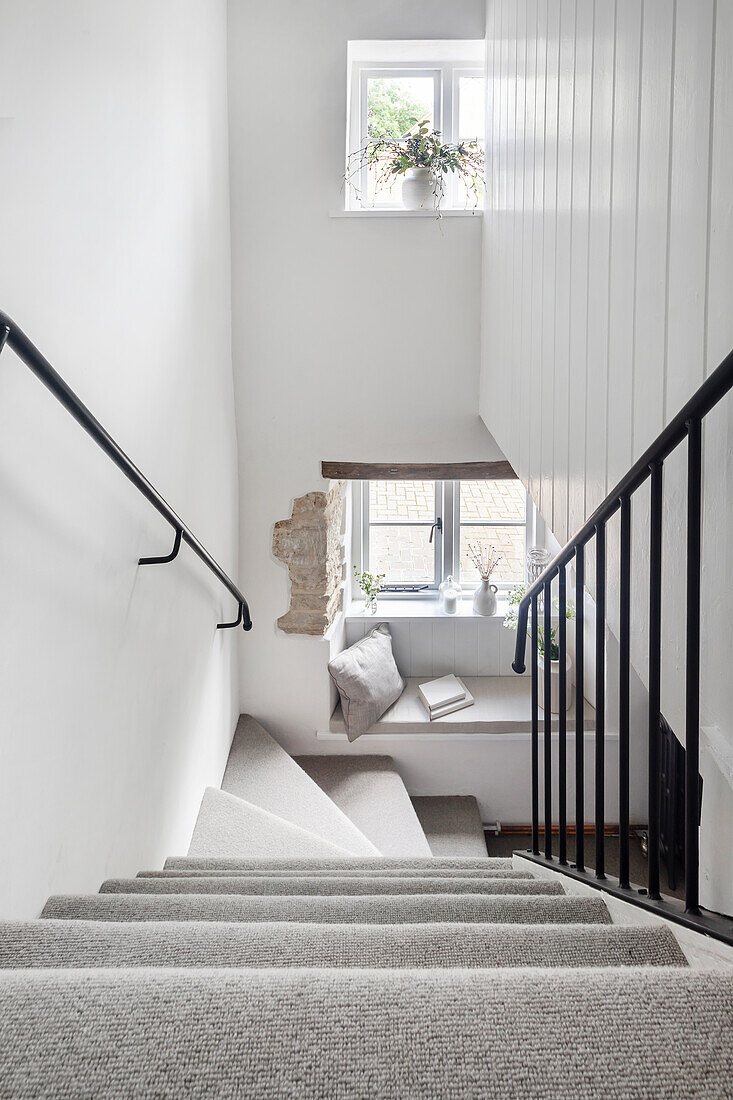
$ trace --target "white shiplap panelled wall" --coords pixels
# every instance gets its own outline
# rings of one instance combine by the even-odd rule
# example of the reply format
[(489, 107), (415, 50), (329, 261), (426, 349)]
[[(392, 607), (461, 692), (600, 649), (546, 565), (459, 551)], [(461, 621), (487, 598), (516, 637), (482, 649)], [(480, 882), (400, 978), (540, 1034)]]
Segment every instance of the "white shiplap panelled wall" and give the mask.
[[(483, 334), (480, 410), (485, 423), (517, 470), (560, 543), (573, 533), (733, 345), (733, 0), (487, 0), (489, 198), (484, 233)], [(705, 479), (703, 651), (703, 722), (733, 755), (733, 677), (730, 673), (733, 626), (733, 397), (710, 417), (705, 434)], [(684, 740), (684, 588), (685, 476), (684, 453), (667, 463), (665, 481), (663, 710)], [(733, 829), (733, 786), (706, 750), (704, 754), (703, 863), (705, 903), (733, 912), (733, 855), (717, 848), (716, 834)], [(634, 663), (643, 677), (646, 664), (648, 577), (648, 495), (643, 490), (634, 506)], [(618, 529), (614, 522), (608, 530), (609, 615), (612, 628), (617, 617)]]

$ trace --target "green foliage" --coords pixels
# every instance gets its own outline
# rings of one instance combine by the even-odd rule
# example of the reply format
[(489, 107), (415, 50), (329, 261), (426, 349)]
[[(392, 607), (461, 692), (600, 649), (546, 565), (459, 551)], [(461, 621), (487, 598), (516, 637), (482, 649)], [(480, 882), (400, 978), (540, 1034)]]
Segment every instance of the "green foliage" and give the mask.
[(372, 574), (368, 572), (359, 572), (355, 565), (353, 568), (354, 576), (359, 586), (364, 592), (366, 600), (371, 601), (375, 600), (381, 589), (382, 583), (385, 578), (385, 574)]
[(377, 185), (391, 186), (394, 176), (401, 175), (414, 168), (429, 168), (433, 177), (435, 211), (438, 217), (440, 204), (445, 192), (445, 179), (449, 171), (463, 181), (467, 193), (473, 192), (474, 207), (478, 203), (484, 181), (484, 154), (477, 140), (454, 143), (442, 143), (439, 131), (430, 131), (428, 119), (423, 119), (412, 127), (411, 131), (398, 138), (369, 137), (360, 149), (349, 155), (344, 178), (360, 200), (359, 177), (365, 167), (374, 169)]
[[(508, 596), (508, 610), (503, 623), (504, 627), (516, 630), (518, 625), (518, 606), (526, 592), (526, 587), (522, 585), (515, 585)], [(550, 632), (549, 644), (550, 660), (554, 661), (559, 660), (559, 646), (556, 640), (556, 628), (552, 628)], [(538, 626), (538, 647), (539, 653), (545, 656), (545, 650), (544, 627)], [(576, 612), (574, 604), (566, 603), (566, 619), (575, 621)], [(559, 603), (557, 599), (553, 599), (553, 607), (559, 612)]]
[[(549, 647), (550, 657), (550, 661), (555, 661), (559, 660), (559, 646), (556, 640), (556, 629), (552, 628), (550, 632)], [(544, 658), (546, 654), (544, 632), (543, 628), (538, 628), (538, 651)]]
[(505, 628), (516, 630), (518, 625), (518, 606), (527, 591), (525, 585), (515, 585), (511, 590), (507, 599), (508, 606), (508, 610), (503, 623)]
[(379, 79), (370, 82), (368, 102), (367, 133), (370, 140), (386, 139), (392, 141), (398, 141), (417, 124), (424, 112), (424, 105), (391, 80)]

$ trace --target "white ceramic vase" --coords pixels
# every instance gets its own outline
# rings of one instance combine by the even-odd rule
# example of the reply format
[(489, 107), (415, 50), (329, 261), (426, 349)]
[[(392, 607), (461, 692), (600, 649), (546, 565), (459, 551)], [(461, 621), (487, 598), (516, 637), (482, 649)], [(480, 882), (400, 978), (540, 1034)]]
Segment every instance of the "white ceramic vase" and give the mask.
[[(550, 661), (551, 669), (551, 699), (550, 712), (555, 715), (559, 714), (559, 676), (560, 664), (559, 660)], [(566, 710), (569, 710), (572, 704), (574, 695), (572, 682), (573, 662), (571, 655), (566, 653)], [(538, 656), (538, 686), (539, 706), (545, 710), (544, 661), (541, 652)]]
[(473, 599), (473, 607), (474, 613), (483, 616), (492, 616), (496, 614), (497, 608), (497, 586), (490, 584), (489, 579), (482, 579), (478, 587), (475, 591)]
[(404, 207), (409, 210), (431, 210), (434, 206), (434, 179), (431, 169), (423, 167), (407, 169), (402, 185), (402, 199)]

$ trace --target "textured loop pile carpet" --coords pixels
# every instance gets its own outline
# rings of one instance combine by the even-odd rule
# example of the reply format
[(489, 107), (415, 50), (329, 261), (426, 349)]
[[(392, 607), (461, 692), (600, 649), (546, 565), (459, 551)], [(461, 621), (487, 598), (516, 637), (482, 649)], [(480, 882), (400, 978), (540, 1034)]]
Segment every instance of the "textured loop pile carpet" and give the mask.
[(104, 881), (99, 893), (134, 894), (235, 894), (268, 896), (287, 895), (328, 895), (451, 894), (551, 895), (563, 893), (561, 884), (533, 879), (485, 878), (382, 877), (375, 876), (339, 877), (314, 876), (306, 878), (215, 876), (208, 875), (199, 877), (113, 879)]
[(728, 1098), (733, 1072), (733, 1046), (730, 1042), (733, 987), (726, 976), (678, 969), (557, 970), (525, 969), (442, 970), (140, 969), (6, 971), (0, 975), (0, 1047), (4, 1052), (0, 1096), (20, 1100), (43, 1096), (148, 1097), (280, 1097), (402, 1100), (406, 1097), (512, 1098), (589, 1097), (617, 1100), (668, 1097)]
[(540, 927), (523, 925), (438, 923), (382, 925), (355, 925), (311, 923), (151, 922), (119, 923), (113, 922), (48, 920), (5, 924), (0, 934), (0, 967), (61, 967), (70, 968), (124, 966), (209, 967), (294, 967), (421, 968), (444, 967), (479, 968), (491, 967), (682, 966), (686, 961), (674, 937), (666, 927), (573, 925)]
[(477, 803), (466, 795), (410, 799), (393, 761), (383, 757), (313, 757), (292, 761), (253, 718), (240, 720), (222, 790), (206, 789), (188, 854), (130, 878), (108, 878), (98, 893), (51, 896), (38, 920), (0, 922), (0, 1100), (212, 1097), (254, 1100), (545, 1100), (632, 1100), (663, 1097), (721, 1099), (733, 1096), (733, 969), (691, 967), (669, 925), (613, 923), (602, 893), (568, 893), (562, 877), (538, 877), (527, 861), (487, 858)]

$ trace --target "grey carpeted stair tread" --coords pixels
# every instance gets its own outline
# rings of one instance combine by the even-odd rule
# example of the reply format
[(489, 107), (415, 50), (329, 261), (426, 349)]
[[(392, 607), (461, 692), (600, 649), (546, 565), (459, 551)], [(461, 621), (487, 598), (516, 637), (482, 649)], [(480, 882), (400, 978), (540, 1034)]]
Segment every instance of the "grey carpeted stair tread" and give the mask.
[(600, 897), (564, 896), (460, 895), (273, 896), (267, 897), (225, 894), (133, 894), (62, 895), (50, 897), (41, 914), (43, 918), (126, 921), (149, 920), (278, 921), (381, 924), (438, 922), (535, 923), (611, 923), (608, 909)]
[(281, 857), (297, 855), (305, 857), (335, 857), (348, 854), (344, 850), (317, 836), (228, 793), (209, 787), (205, 791), (189, 848), (189, 857)]
[(256, 720), (248, 715), (241, 715), (237, 725), (221, 787), (225, 791), (348, 851), (357, 854), (374, 855), (380, 852)]
[(4, 971), (0, 976), (0, 1097), (21, 1100), (43, 1096), (170, 1097), (203, 1096), (355, 1100), (366, 1095), (392, 1100), (419, 1096), (534, 1100), (538, 1097), (620, 1100), (677, 1097), (729, 1098), (733, 1069), (733, 979), (728, 972), (643, 967), (633, 970), (501, 969), (483, 970), (173, 969)]
[(100, 889), (100, 893), (129, 894), (233, 894), (271, 896), (279, 895), (294, 896), (339, 896), (405, 894), (484, 894), (557, 895), (566, 893), (561, 882), (536, 879), (529, 880), (458, 878), (369, 878), (361, 877), (269, 878), (261, 876), (239, 877), (235, 875), (194, 877), (113, 879), (105, 880)]
[(27, 967), (122, 967), (126, 966), (217, 967), (467, 967), (686, 966), (686, 960), (670, 930), (664, 926), (537, 926), (474, 924), (335, 925), (315, 924), (248, 924), (205, 922), (143, 922), (43, 921), (0, 923), (0, 968)]
[(282, 879), (336, 877), (340, 878), (358, 877), (367, 880), (377, 878), (456, 878), (532, 880), (536, 877), (527, 871), (503, 869), (447, 868), (436, 868), (430, 867), (425, 869), (397, 868), (370, 869), (366, 870), (348, 869), (285, 870), (271, 869), (265, 870), (227, 869), (222, 870), (210, 869), (182, 869), (146, 871), (138, 872), (137, 877), (144, 878), (217, 877), (270, 877)]
[(477, 801), (474, 796), (412, 796), (412, 803), (434, 856), (469, 856), (488, 858), (485, 837)]
[(514, 866), (512, 858), (491, 857), (487, 860), (479, 859), (427, 857), (336, 858), (251, 858), (212, 857), (196, 858), (184, 857), (167, 857), (164, 866), (166, 870), (264, 870), (268, 869), (297, 871), (314, 869), (348, 871), (366, 871), (407, 868), (417, 870), (430, 869), (496, 869), (511, 870)]
[(431, 856), (431, 851), (406, 789), (392, 759), (386, 756), (314, 756), (296, 756), (296, 761), (304, 770), (376, 846), (385, 856)]

